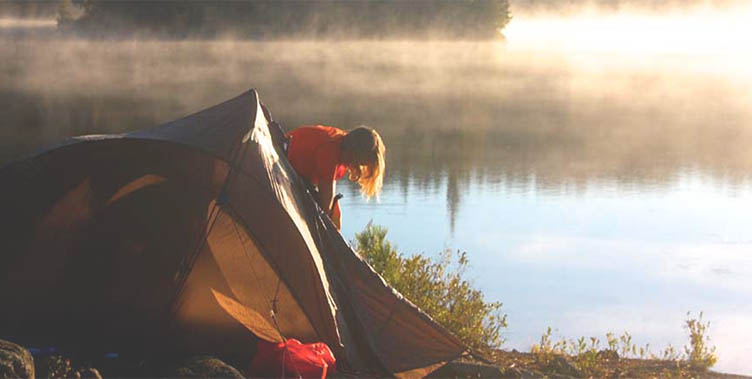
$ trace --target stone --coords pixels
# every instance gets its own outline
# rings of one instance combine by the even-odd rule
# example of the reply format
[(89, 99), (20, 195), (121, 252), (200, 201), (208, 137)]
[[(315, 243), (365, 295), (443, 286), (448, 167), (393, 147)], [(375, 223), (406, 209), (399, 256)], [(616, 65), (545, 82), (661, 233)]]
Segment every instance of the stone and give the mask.
[(77, 372), (72, 369), (70, 360), (60, 355), (41, 355), (36, 357), (35, 362), (35, 372), (37, 376), (45, 378), (75, 378), (77, 373)]
[(26, 349), (16, 344), (4, 340), (0, 340), (0, 378), (35, 378), (34, 363), (33, 358), (30, 352)]
[(196, 356), (187, 360), (171, 372), (169, 376), (184, 378), (235, 378), (240, 379), (244, 378), (238, 370), (222, 361), (216, 358), (208, 356)]
[[(560, 355), (556, 355), (553, 359), (548, 366), (546, 371), (549, 371), (560, 375), (564, 377), (583, 377), (582, 372), (569, 362), (565, 357)], [(555, 375), (551, 375), (552, 378)]]
[(94, 368), (84, 368), (77, 371), (80, 378), (85, 379), (102, 379), (102, 377), (98, 370)]
[(597, 354), (598, 358), (605, 360), (613, 360), (618, 361), (619, 359), (619, 355), (615, 350), (607, 349), (603, 349), (605, 350), (600, 350)]
[(504, 372), (497, 366), (477, 363), (463, 362), (456, 362), (450, 362), (426, 376), (426, 378), (499, 378), (510, 377), (508, 376), (504, 376)]
[(528, 379), (546, 379), (547, 377), (541, 373), (530, 370), (513, 367), (509, 367), (507, 368), (501, 368), (503, 378)]

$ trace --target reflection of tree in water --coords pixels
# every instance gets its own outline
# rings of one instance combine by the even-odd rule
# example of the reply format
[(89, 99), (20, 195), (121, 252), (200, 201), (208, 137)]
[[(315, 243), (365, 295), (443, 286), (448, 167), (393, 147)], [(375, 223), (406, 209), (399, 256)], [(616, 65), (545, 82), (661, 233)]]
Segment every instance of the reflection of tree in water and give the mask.
[[(383, 101), (374, 105), (383, 116), (375, 123), (367, 122), (381, 130), (387, 144), (389, 164), (388, 180), (398, 182), (402, 192), (406, 192), (411, 179), (419, 189), (435, 188), (451, 172), (456, 172), (467, 181), (472, 175), (459, 174), (475, 172), (484, 180), (517, 184), (526, 182), (530, 172), (541, 178), (540, 185), (545, 189), (602, 179), (624, 184), (662, 183), (675, 177), (677, 172), (684, 169), (697, 169), (724, 180), (747, 178), (752, 169), (752, 155), (747, 148), (752, 138), (752, 131), (739, 116), (705, 122), (701, 120), (675, 125), (654, 125), (643, 115), (645, 124), (620, 125), (619, 114), (614, 115), (608, 127), (577, 125), (564, 119), (557, 130), (521, 124), (527, 120), (507, 117), (503, 125), (484, 125), (478, 129), (430, 130), (431, 125), (443, 126), (454, 123), (445, 119), (447, 115), (423, 112), (422, 125), (405, 124), (400, 113), (388, 110), (395, 105)], [(176, 101), (168, 96), (161, 102), (131, 94), (105, 94), (94, 97), (71, 94), (41, 95), (5, 89), (0, 94), (4, 119), (3, 137), (4, 148), (31, 149), (41, 143), (52, 143), (67, 136), (88, 133), (118, 133), (150, 126), (190, 112), (187, 105), (172, 103)], [(355, 120), (375, 118), (365, 112), (343, 116), (335, 113), (330, 119), (347, 119), (352, 122), (331, 123), (337, 125), (353, 125)], [(293, 103), (291, 107), (280, 106), (274, 111), (284, 119), (301, 119)], [(211, 100), (201, 99), (200, 103), (211, 104)], [(566, 117), (554, 114), (550, 117)]]
[(447, 185), (446, 195), (447, 207), (450, 224), (450, 231), (453, 235), (457, 216), (459, 210), (461, 189), (459, 184), (460, 180), (458, 177), (462, 172), (456, 169), (450, 169), (446, 177)]
[(445, 191), (450, 224), (452, 230), (463, 198), (475, 181), (482, 186), (500, 184), (506, 191), (524, 192), (584, 194), (590, 186), (605, 184), (617, 190), (640, 191), (655, 189), (671, 189), (687, 171), (700, 174), (730, 187), (748, 185), (752, 180), (752, 155), (745, 147), (752, 139), (752, 133), (730, 125), (717, 125), (711, 132), (687, 129), (682, 134), (672, 135), (672, 130), (662, 130), (649, 126), (635, 130), (628, 138), (623, 135), (624, 131), (614, 130), (592, 136), (581, 130), (568, 129), (539, 135), (522, 131), (516, 134), (509, 132), (448, 132), (442, 133), (411, 130), (400, 135), (387, 134), (386, 139), (389, 147), (387, 183), (398, 186), (405, 195), (410, 189), (431, 193)]

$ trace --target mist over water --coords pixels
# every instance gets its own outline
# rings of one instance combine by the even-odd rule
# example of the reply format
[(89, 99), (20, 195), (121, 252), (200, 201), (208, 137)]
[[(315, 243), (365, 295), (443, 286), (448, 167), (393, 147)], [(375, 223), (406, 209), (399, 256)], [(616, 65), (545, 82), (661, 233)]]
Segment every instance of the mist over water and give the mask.
[(435, 253), (446, 247), (468, 250), (476, 283), (493, 299), (503, 301), (511, 321), (506, 348), (529, 349), (549, 324), (571, 338), (629, 330), (640, 344), (684, 346), (685, 339), (681, 324), (686, 311), (705, 311), (720, 358), (717, 370), (752, 373), (744, 358), (752, 353), (744, 336), (752, 334), (752, 218), (749, 211), (752, 201), (752, 56), (743, 43), (751, 34), (740, 19), (748, 7), (708, 16), (704, 35), (675, 33), (681, 25), (690, 33), (698, 9), (663, 14), (641, 11), (601, 14), (571, 12), (566, 18), (546, 13), (518, 12), (506, 31), (507, 42), (387, 41), (97, 41), (59, 37), (18, 38), (0, 33), (0, 165), (73, 135), (129, 132), (184, 116), (254, 88), (285, 128), (318, 123), (348, 128), (365, 123), (380, 130), (387, 146), (386, 188), (379, 203), (364, 203), (353, 186), (344, 183), (345, 237), (350, 238), (369, 221), (389, 227), (391, 240), (405, 251)]
[[(10, 156), (73, 134), (126, 132), (166, 121), (215, 103), (254, 86), (277, 117), (287, 128), (309, 123), (326, 123), (346, 127), (364, 124), (376, 126), (389, 140), (390, 177), (426, 177), (457, 167), (466, 172), (481, 170), (487, 176), (535, 174), (544, 188), (588, 180), (664, 184), (682, 170), (694, 169), (735, 182), (747, 181), (752, 162), (748, 149), (752, 96), (749, 77), (713, 70), (713, 57), (651, 55), (633, 63), (619, 56), (599, 55), (585, 56), (508, 50), (503, 43), (443, 42), (163, 42), (159, 41), (97, 42), (74, 40), (30, 41), (2, 40), (0, 46), (5, 127), (1, 131)], [(685, 68), (706, 59), (708, 73)]]

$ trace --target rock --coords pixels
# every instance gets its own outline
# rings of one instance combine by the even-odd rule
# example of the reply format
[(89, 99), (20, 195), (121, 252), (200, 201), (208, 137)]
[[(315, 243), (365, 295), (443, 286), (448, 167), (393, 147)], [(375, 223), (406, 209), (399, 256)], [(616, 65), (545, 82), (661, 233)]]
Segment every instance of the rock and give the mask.
[(78, 374), (80, 378), (85, 379), (102, 379), (102, 377), (98, 370), (94, 368), (86, 368), (78, 370)]
[[(555, 373), (565, 377), (581, 377), (583, 376), (582, 372), (569, 362), (565, 357), (560, 355), (556, 355), (549, 364), (546, 371)], [(553, 377), (556, 375), (549, 375), (549, 377)]]
[(238, 370), (222, 361), (216, 358), (207, 356), (197, 356), (187, 360), (177, 368), (171, 372), (169, 376), (184, 378), (236, 378), (240, 379), (244, 378)]
[(511, 377), (509, 376), (505, 376), (503, 371), (498, 366), (476, 363), (455, 361), (448, 363), (427, 375), (426, 378), (498, 378)]
[(501, 373), (502, 373), (501, 377), (504, 378), (523, 378), (523, 374), (521, 370), (517, 368), (511, 367), (505, 368), (501, 367)]
[(605, 350), (600, 350), (597, 354), (598, 358), (605, 360), (613, 360), (618, 361), (619, 359), (619, 355), (615, 350), (607, 349), (603, 349)]
[(73, 376), (75, 376), (76, 372), (72, 370), (71, 363), (69, 359), (59, 355), (45, 355), (39, 356), (35, 359), (35, 372), (39, 377), (48, 378), (67, 378)]
[(519, 370), (521, 374), (521, 379), (546, 379), (547, 377), (543, 374), (537, 371), (524, 369), (519, 369)]
[(29, 351), (18, 345), (4, 340), (0, 340), (0, 378), (34, 378), (35, 376), (33, 357)]
[(546, 379), (547, 377), (541, 373), (530, 370), (512, 367), (502, 368), (502, 378), (530, 379)]

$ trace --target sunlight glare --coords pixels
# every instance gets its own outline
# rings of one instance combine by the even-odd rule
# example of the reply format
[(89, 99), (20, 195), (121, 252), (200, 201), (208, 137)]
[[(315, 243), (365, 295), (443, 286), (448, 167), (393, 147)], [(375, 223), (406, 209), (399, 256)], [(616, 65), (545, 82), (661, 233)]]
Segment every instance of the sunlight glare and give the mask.
[(604, 13), (593, 11), (587, 11), (568, 16), (536, 14), (527, 16), (523, 14), (515, 16), (504, 32), (510, 48), (525, 50), (550, 50), (584, 52), (604, 52), (629, 54), (640, 53), (717, 54), (748, 55), (752, 53), (752, 6), (724, 9), (706, 9), (678, 10), (662, 13), (639, 11), (631, 11)]

